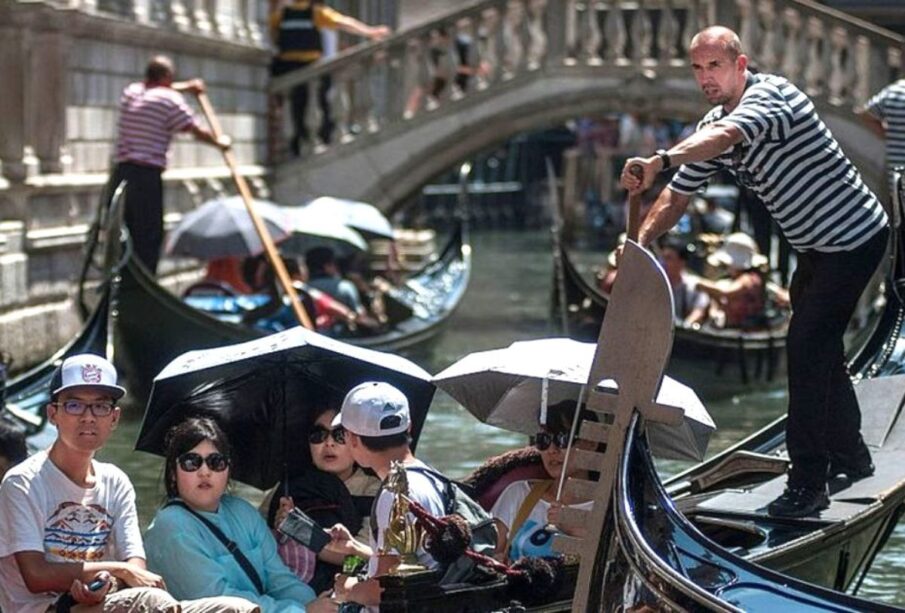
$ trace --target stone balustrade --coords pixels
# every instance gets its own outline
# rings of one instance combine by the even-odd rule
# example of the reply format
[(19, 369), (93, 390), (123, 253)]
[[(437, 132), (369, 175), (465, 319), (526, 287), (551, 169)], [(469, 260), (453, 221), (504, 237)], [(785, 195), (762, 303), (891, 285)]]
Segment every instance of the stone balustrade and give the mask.
[[(308, 133), (314, 135), (305, 154), (321, 154), (381, 132), (404, 129), (397, 126), (442, 114), (437, 111), (476, 96), (488, 97), (514, 80), (532, 79), (539, 70), (547, 75), (594, 70), (607, 77), (689, 79), (688, 45), (693, 34), (708, 24), (723, 23), (738, 31), (754, 68), (786, 75), (811, 95), (819, 106), (847, 117), (874, 92), (903, 74), (903, 39), (850, 16), (804, 0), (473, 0), (439, 20), (273, 80), (270, 91), (286, 100), (293, 87), (308, 87), (310, 100), (315, 100), (324, 75), (332, 78), (331, 103), (335, 127), (327, 143), (317, 136), (323, 118), (318, 104), (308, 104), (305, 120)], [(287, 158), (285, 143), (272, 143), (272, 158), (278, 161)]]

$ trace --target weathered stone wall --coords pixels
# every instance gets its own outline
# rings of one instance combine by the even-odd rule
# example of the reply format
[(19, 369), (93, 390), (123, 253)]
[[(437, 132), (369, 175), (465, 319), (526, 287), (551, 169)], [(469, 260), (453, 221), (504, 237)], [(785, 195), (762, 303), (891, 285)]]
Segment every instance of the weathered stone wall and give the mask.
[[(208, 0), (163, 2), (156, 0), (17, 2), (0, 0), (0, 80), (4, 85), (0, 107), (0, 350), (14, 356), (17, 368), (37, 362), (59, 348), (81, 327), (71, 299), (82, 258), (83, 245), (111, 165), (120, 93), (129, 82), (141, 79), (149, 57), (160, 52), (174, 57), (179, 78), (203, 77), (224, 130), (233, 137), (235, 152), (245, 174), (252, 179), (258, 193), (266, 193), (264, 157), (266, 151), (267, 69), (270, 53), (264, 38), (268, 0)], [(179, 135), (172, 146), (169, 169), (164, 175), (166, 208), (171, 219), (204, 199), (233, 189), (219, 151)]]

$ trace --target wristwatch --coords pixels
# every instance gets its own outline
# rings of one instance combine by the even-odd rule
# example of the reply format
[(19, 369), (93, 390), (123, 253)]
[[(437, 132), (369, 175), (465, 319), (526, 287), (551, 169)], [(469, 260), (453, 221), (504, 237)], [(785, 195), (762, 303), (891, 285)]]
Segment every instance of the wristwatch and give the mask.
[(667, 170), (671, 167), (671, 160), (669, 155), (665, 149), (660, 149), (655, 152), (657, 156), (661, 159), (662, 165), (661, 172)]

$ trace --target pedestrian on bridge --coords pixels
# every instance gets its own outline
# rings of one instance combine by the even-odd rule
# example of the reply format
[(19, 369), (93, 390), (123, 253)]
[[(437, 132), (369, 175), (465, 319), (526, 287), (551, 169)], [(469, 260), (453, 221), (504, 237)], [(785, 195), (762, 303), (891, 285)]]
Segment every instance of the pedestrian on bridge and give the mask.
[[(851, 481), (874, 474), (871, 456), (860, 434), (860, 411), (845, 363), (843, 335), (858, 300), (882, 258), (889, 235), (887, 214), (819, 116), (811, 100), (783, 76), (751, 73), (736, 32), (714, 25), (693, 37), (689, 52), (695, 78), (707, 101), (716, 106), (702, 118), (695, 133), (667, 150), (660, 150), (652, 157), (628, 159), (622, 173), (622, 185), (633, 193), (650, 187), (658, 173), (679, 166), (670, 183), (662, 191), (639, 229), (639, 243), (645, 246), (672, 227), (686, 210), (689, 198), (717, 171), (727, 170), (759, 196), (798, 255), (798, 266), (791, 283), (792, 316), (787, 337), (789, 396), (787, 447), (791, 462), (786, 490), (767, 506), (769, 515), (801, 518), (828, 507), (827, 478), (844, 473)], [(643, 168), (643, 180), (627, 171), (635, 163)]]
[(164, 233), (163, 218), (163, 195), (162, 174), (166, 167), (169, 146), (173, 135), (180, 132), (189, 132), (199, 141), (225, 149), (229, 148), (231, 141), (228, 136), (215, 137), (212, 132), (200, 124), (180, 92), (199, 94), (205, 92), (205, 84), (200, 78), (176, 83), (174, 65), (171, 59), (163, 55), (153, 57), (147, 65), (144, 81), (131, 83), (122, 93), (115, 153), (115, 165), (108, 188), (110, 193), (122, 181), (126, 181), (124, 218), (129, 230), (135, 254), (152, 274), (156, 273)]
[[(271, 65), (271, 74), (276, 77), (307, 66), (321, 58), (325, 51), (320, 31), (336, 29), (372, 40), (378, 40), (390, 35), (390, 29), (385, 25), (371, 26), (324, 5), (323, 0), (296, 0), (289, 2), (273, 2), (269, 22), (272, 39), (278, 50)], [(301, 143), (308, 136), (304, 118), (308, 102), (308, 83), (303, 83), (293, 87), (290, 93), (290, 106), (293, 125), (293, 135), (290, 141), (290, 148), (294, 156), (299, 156)], [(331, 82), (328, 74), (320, 79), (318, 97), (322, 115), (319, 137), (324, 142), (329, 142), (333, 127), (328, 97)]]

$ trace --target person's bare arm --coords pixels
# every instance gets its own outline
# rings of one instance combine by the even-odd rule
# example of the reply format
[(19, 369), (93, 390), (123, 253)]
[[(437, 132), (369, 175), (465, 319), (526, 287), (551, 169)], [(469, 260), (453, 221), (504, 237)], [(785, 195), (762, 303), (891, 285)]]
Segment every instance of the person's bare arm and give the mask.
[(674, 191), (668, 187), (663, 189), (646, 216), (640, 228), (638, 242), (643, 246), (647, 246), (675, 225), (686, 211), (690, 196)]
[(100, 571), (106, 571), (123, 583), (133, 587), (165, 587), (161, 577), (146, 570), (144, 559), (132, 558), (126, 562), (111, 561), (78, 563), (70, 562), (51, 562), (46, 560), (43, 552), (26, 551), (14, 553), (17, 565), (27, 588), (33, 593), (56, 592), (66, 592), (75, 581), (90, 582)]
[(390, 28), (384, 25), (371, 26), (349, 16), (344, 15), (336, 22), (337, 28), (348, 33), (373, 40), (379, 40), (388, 37), (391, 32)]
[(210, 130), (202, 126), (196, 124), (190, 128), (190, 131), (196, 140), (215, 146), (223, 150), (228, 150), (231, 146), (232, 142), (230, 137), (226, 135), (222, 135), (217, 139)]
[(882, 139), (885, 139), (886, 135), (886, 128), (884, 122), (878, 117), (870, 111), (865, 108), (861, 108), (856, 113), (860, 120), (875, 134)]
[[(668, 150), (671, 167), (713, 159), (734, 145), (743, 140), (743, 134), (739, 128), (729, 123), (717, 122), (694, 133)], [(653, 183), (657, 174), (663, 170), (663, 161), (659, 155), (644, 158), (638, 157), (627, 159), (621, 177), (622, 185), (632, 193), (648, 189)], [(633, 165), (640, 165), (643, 171), (643, 181), (639, 179), (627, 170)]]
[(748, 290), (749, 283), (744, 276), (727, 281), (715, 282), (704, 279), (698, 280), (695, 287), (697, 290), (702, 291), (710, 296), (718, 298), (722, 297), (731, 298)]
[(198, 78), (172, 83), (171, 88), (182, 93), (187, 93), (195, 95), (198, 95), (206, 91), (206, 87), (204, 81)]

